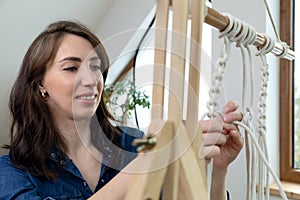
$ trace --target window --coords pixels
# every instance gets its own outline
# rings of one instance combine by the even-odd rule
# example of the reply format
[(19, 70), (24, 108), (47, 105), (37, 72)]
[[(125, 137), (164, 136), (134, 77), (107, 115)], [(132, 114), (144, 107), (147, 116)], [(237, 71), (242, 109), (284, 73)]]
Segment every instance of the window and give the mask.
[[(280, 64), (280, 159), (280, 176), (281, 180), (296, 182), (300, 183), (300, 83), (299, 64), (296, 60), (292, 62), (287, 60), (281, 59)], [(285, 1), (281, 1), (280, 20), (280, 33), (281, 39), (291, 45), (297, 54), (297, 48), (300, 41), (294, 40), (293, 36), (299, 34), (300, 25), (294, 21), (300, 17), (294, 16), (299, 14), (296, 10), (300, 10), (299, 2), (292, 0), (287, 0)]]
[[(153, 77), (148, 75), (153, 73), (154, 48), (155, 39), (156, 38), (152, 37), (144, 40), (148, 42), (142, 49), (139, 53), (137, 58), (136, 67), (136, 79), (137, 87), (146, 93), (149, 97), (151, 102), (152, 96), (152, 87)], [(209, 67), (201, 69), (200, 82), (200, 94), (199, 115), (200, 116), (207, 111), (206, 104), (209, 99), (208, 88), (210, 81), (211, 76), (211, 72)], [(202, 40), (202, 50), (201, 65), (205, 66), (212, 65), (211, 61), (212, 41), (212, 29), (209, 25), (204, 23), (203, 26), (203, 37), (206, 40)], [(151, 120), (151, 114), (150, 110), (141, 107), (137, 107), (138, 118), (141, 130), (146, 131), (148, 127)], [(189, 54), (188, 50), (190, 46), (191, 30), (191, 22), (189, 18), (187, 29), (187, 48), (186, 57), (187, 59), (186, 66), (188, 66)], [(167, 68), (171, 65), (171, 55), (169, 51), (171, 48), (171, 39), (169, 39), (167, 46), (166, 64)], [(168, 113), (167, 109), (168, 101), (168, 87), (165, 90), (165, 96), (164, 103), (165, 107), (164, 114)], [(169, 27), (173, 26), (172, 25), (172, 17), (173, 13), (171, 10), (169, 13)], [(168, 85), (169, 78), (168, 69), (166, 69), (166, 74), (165, 81)], [(188, 79), (188, 71), (186, 71), (186, 79)], [(132, 122), (131, 126), (135, 126)], [(185, 112), (182, 114), (185, 116)], [(135, 122), (135, 119), (131, 120)], [(167, 36), (170, 37), (171, 35)], [(210, 6), (210, 4), (207, 5)]]
[[(294, 110), (293, 108), (294, 116), (294, 160), (293, 165), (295, 169), (300, 169), (300, 76), (299, 61), (295, 60), (294, 65), (294, 99), (293, 97), (294, 103)], [(294, 23), (294, 35), (299, 35), (300, 30), (299, 21), (297, 25), (296, 21), (295, 20)], [(295, 38), (294, 39), (294, 46), (298, 47), (299, 45), (299, 38), (297, 37)], [(299, 1), (295, 2), (295, 9), (299, 11), (300, 10), (300, 6)], [(300, 14), (299, 12), (295, 12), (294, 18), (298, 20), (299, 20)]]

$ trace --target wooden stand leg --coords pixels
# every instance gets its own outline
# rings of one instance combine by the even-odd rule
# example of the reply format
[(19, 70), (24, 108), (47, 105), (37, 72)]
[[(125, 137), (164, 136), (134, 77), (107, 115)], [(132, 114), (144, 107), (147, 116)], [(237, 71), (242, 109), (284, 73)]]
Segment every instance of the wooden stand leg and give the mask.
[[(134, 165), (135, 169), (135, 174), (133, 174), (131, 184), (126, 196), (125, 200), (158, 200), (162, 192), (162, 200), (178, 199), (187, 200), (185, 199), (194, 200), (200, 199), (203, 200), (208, 200), (208, 196), (205, 181), (205, 177), (202, 173), (204, 167), (205, 170), (205, 162), (199, 162), (199, 159), (195, 152), (192, 141), (188, 137), (184, 124), (182, 122), (176, 132), (173, 122), (167, 121), (162, 129), (157, 136), (158, 136), (158, 144), (150, 151), (140, 153), (138, 159), (140, 160)], [(195, 139), (201, 134), (201, 130), (196, 135)], [(181, 189), (179, 191), (179, 185)]]
[[(141, 152), (138, 157), (135, 165), (134, 163), (134, 169), (130, 169), (131, 172), (134, 173), (130, 182), (130, 186), (126, 196), (125, 200), (158, 200), (160, 196), (163, 186), (164, 179), (167, 172), (168, 167), (171, 156), (171, 152), (172, 148), (166, 148), (170, 143), (174, 136), (174, 127), (172, 122), (166, 122), (161, 130), (157, 135), (158, 141), (155, 147), (151, 151), (145, 152)], [(161, 123), (152, 123), (149, 129), (149, 133), (151, 133), (151, 127), (157, 127)]]

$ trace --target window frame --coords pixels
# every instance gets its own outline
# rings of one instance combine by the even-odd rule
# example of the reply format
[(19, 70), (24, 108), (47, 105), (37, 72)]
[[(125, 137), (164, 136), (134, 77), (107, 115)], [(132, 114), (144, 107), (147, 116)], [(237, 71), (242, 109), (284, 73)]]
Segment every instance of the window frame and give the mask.
[[(294, 72), (293, 67), (293, 62), (286, 59), (281, 59), (280, 62), (280, 138), (280, 180), (286, 181), (300, 183), (300, 170), (292, 169), (293, 159), (293, 120), (293, 102), (294, 104), (293, 95), (293, 76)], [(293, 35), (293, 0), (280, 0), (280, 36), (281, 40), (286, 42), (292, 45), (294, 42)]]

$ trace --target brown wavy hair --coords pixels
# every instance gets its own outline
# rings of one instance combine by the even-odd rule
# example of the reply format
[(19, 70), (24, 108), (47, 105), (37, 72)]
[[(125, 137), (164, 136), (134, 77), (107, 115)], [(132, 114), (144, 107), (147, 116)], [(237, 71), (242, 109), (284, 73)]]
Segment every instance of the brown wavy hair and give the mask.
[[(4, 148), (9, 149), (9, 156), (14, 166), (23, 170), (27, 170), (33, 175), (43, 177), (53, 181), (57, 176), (56, 172), (49, 170), (46, 164), (51, 148), (55, 146), (63, 150), (65, 149), (65, 142), (56, 125), (46, 102), (41, 95), (39, 89), (39, 85), (41, 85), (46, 69), (46, 65), (54, 59), (60, 45), (65, 35), (70, 34), (79, 36), (89, 41), (95, 49), (101, 61), (101, 66), (104, 82), (106, 78), (109, 66), (109, 60), (106, 52), (98, 37), (87, 27), (79, 22), (71, 21), (58, 21), (51, 24), (41, 33), (37, 37), (32, 43), (25, 55), (17, 78), (12, 88), (9, 101), (9, 105), (12, 117), (12, 121), (10, 133), (11, 135), (11, 140), (9, 145), (5, 145)], [(96, 111), (96, 115), (101, 128), (108, 138), (115, 143), (118, 143), (117, 139), (118, 131), (109, 121), (114, 119), (108, 111), (104, 101), (105, 93), (103, 92), (99, 106)]]

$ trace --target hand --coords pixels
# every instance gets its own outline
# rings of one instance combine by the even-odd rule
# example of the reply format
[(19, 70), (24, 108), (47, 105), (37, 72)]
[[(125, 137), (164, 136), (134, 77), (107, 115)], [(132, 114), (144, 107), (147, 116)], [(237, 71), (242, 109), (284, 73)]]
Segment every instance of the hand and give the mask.
[(223, 119), (215, 119), (203, 121), (201, 123), (204, 139), (203, 153), (204, 153), (206, 159), (215, 158), (213, 163), (215, 169), (223, 170), (227, 169), (228, 165), (237, 157), (243, 146), (243, 139), (241, 135), (237, 126), (231, 122), (238, 121), (242, 121), (242, 114), (236, 110), (239, 108), (237, 102), (233, 101), (229, 101), (223, 108)]

